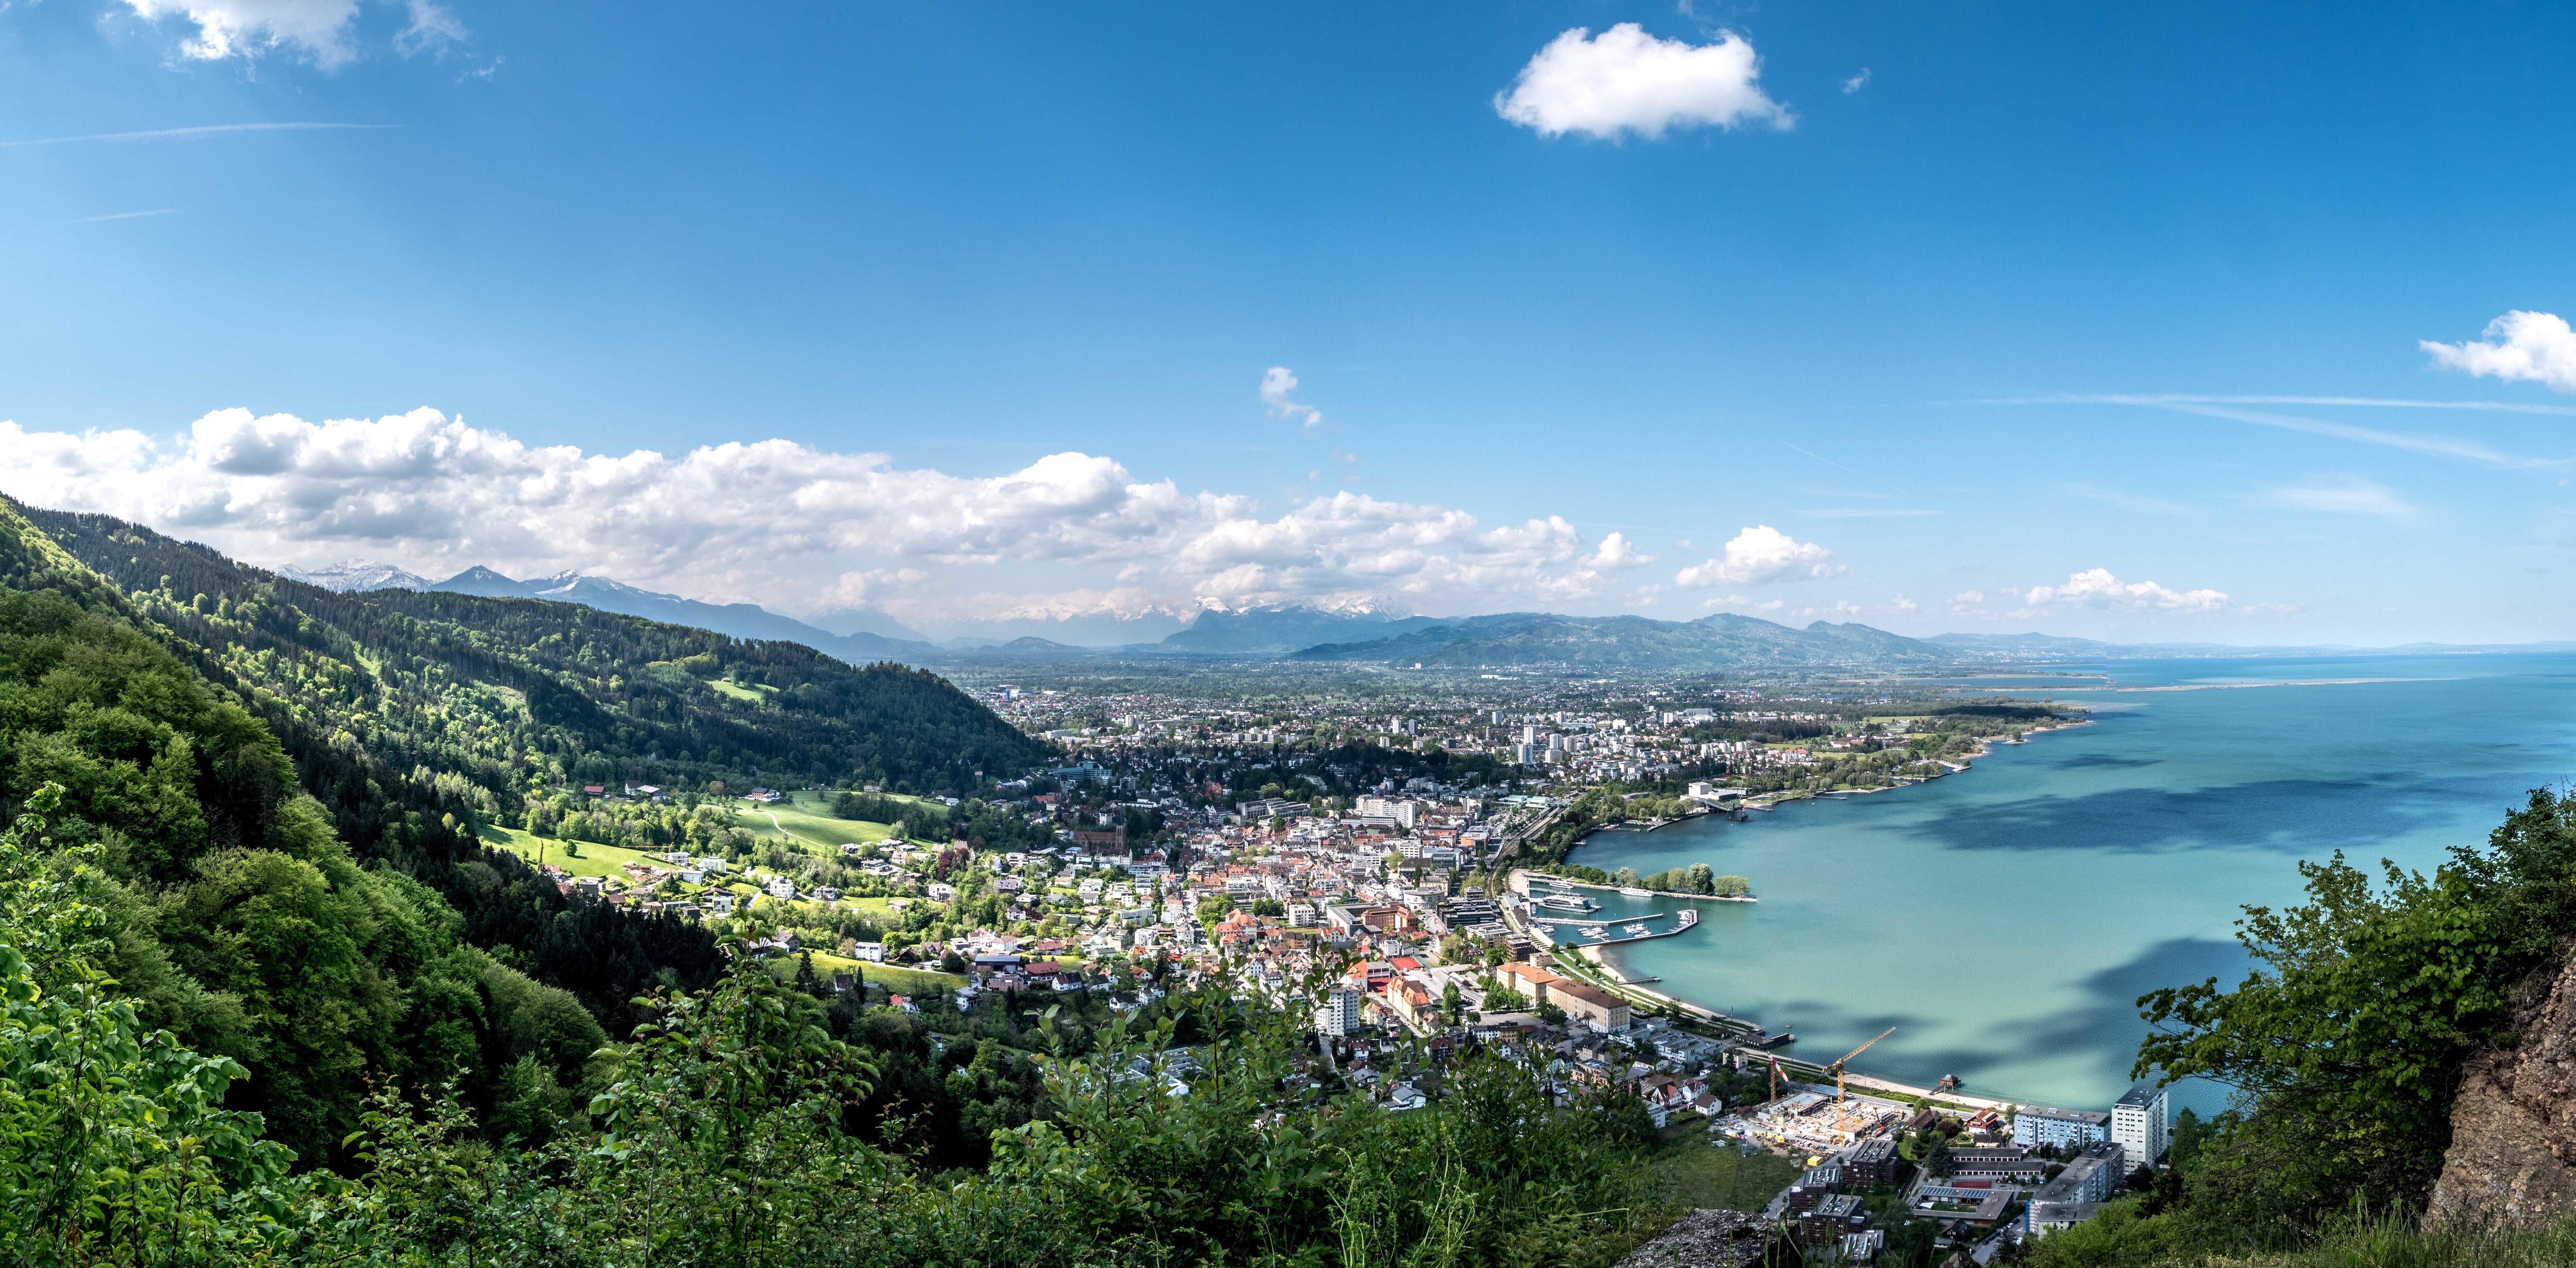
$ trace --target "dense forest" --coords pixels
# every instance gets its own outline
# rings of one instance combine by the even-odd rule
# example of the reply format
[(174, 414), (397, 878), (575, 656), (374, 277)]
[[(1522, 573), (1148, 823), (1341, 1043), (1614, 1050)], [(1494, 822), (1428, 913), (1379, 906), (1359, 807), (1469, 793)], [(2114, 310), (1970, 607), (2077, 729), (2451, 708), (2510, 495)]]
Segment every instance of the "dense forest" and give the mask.
[(15, 815), (41, 787), (57, 788), (50, 833), (57, 843), (100, 851), (81, 894), (102, 916), (102, 969), (117, 980), (141, 1023), (251, 1071), (231, 1103), (266, 1115), (270, 1135), (308, 1160), (329, 1160), (357, 1119), (366, 1074), (451, 1080), (479, 1106), (511, 1096), (561, 1098), (600, 1039), (633, 1024), (630, 999), (657, 986), (703, 986), (718, 971), (712, 940), (692, 926), (565, 897), (509, 854), (484, 851), (442, 806), (435, 782), (406, 779), (317, 733), (311, 716), (278, 709), (274, 726), (246, 706), (246, 696), (205, 679), (171, 651), (178, 640), (140, 618), (114, 589), (0, 506), (0, 814)]
[(361, 752), (391, 777), (435, 782), (450, 814), (513, 812), (529, 788), (632, 780), (668, 786), (875, 783), (900, 791), (968, 792), (984, 781), (1011, 777), (1046, 759), (1048, 751), (933, 674), (888, 664), (854, 668), (795, 643), (750, 641), (570, 604), (394, 589), (339, 594), (240, 564), (212, 550), (109, 517), (17, 508), (68, 552), (110, 580), (141, 617), (172, 632), (174, 646), (210, 679), (236, 688), (263, 718), (304, 717), (322, 742)]

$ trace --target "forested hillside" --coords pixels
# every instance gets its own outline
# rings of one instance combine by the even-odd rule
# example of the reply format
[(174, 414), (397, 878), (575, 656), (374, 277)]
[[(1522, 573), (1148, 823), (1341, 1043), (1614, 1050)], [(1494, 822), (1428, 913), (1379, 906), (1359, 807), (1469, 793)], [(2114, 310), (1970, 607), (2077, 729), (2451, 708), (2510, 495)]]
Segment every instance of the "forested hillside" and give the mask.
[[(412, 612), (331, 607), (203, 553), (92, 522), (88, 547), (119, 546), (155, 583), (124, 594), (0, 505), (0, 1049), (0, 1258), (32, 1264), (441, 1263), (1023, 1263), (1415, 1261), (1405, 1247), (1434, 1245), (1434, 1262), (1602, 1262), (1655, 1225), (1639, 1187), (1651, 1133), (1633, 1097), (1552, 1101), (1539, 1066), (1468, 1053), (1448, 1065), (1449, 1097), (1401, 1116), (1331, 1074), (1315, 1083), (1298, 1017), (1180, 986), (1126, 1016), (1081, 993), (1041, 1013), (995, 1001), (922, 1015), (817, 996), (809, 968), (792, 984), (745, 955), (726, 961), (697, 927), (562, 896), (506, 854), (479, 849), (465, 805), (490, 786), (433, 763), (502, 758), (522, 736), (586, 735), (575, 726), (517, 731), (468, 709), (565, 674), (527, 715), (603, 717), (632, 753), (661, 735), (640, 690), (598, 705), (573, 694), (585, 650), (609, 644), (724, 658), (738, 649), (574, 612), (560, 651), (534, 666)], [(756, 646), (727, 663), (742, 684), (764, 669), (826, 693), (846, 681)], [(523, 674), (508, 688), (457, 673), (458, 664)], [(397, 647), (436, 652), (396, 675)], [(476, 611), (534, 624), (516, 605)]]
[(456, 814), (510, 812), (531, 786), (631, 780), (669, 785), (869, 782), (904, 791), (969, 791), (983, 778), (1007, 778), (1044, 759), (1048, 751), (936, 676), (890, 664), (854, 668), (795, 643), (749, 641), (572, 604), (404, 590), (338, 593), (277, 576), (117, 519), (28, 509), (26, 517), (83, 562), (111, 579), (138, 611), (203, 653), (198, 668), (241, 687), (263, 713), (307, 719), (324, 742), (363, 752), (394, 777), (430, 780)]
[(7, 508), (0, 506), (0, 815), (14, 816), (41, 787), (61, 788), (51, 833), (64, 846), (98, 846), (102, 865), (84, 875), (80, 893), (99, 915), (100, 961), (145, 1026), (166, 1029), (188, 1048), (241, 1062), (250, 1075), (231, 1103), (266, 1115), (269, 1134), (312, 1162), (327, 1159), (356, 1121), (368, 1077), (454, 1082), (469, 1101), (504, 1114), (566, 1099), (590, 1050), (631, 1023), (627, 1000), (656, 986), (706, 983), (717, 967), (711, 939), (692, 926), (565, 898), (509, 855), (483, 852), (442, 805), (437, 779), (413, 780), (291, 706), (203, 678), (172, 650), (194, 650), (138, 616), (119, 594)]

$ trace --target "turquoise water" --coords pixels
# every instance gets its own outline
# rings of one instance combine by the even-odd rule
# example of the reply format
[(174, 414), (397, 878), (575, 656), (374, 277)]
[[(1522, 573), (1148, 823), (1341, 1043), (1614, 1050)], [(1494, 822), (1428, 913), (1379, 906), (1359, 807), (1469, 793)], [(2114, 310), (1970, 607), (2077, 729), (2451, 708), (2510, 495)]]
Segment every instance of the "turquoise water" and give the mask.
[[(2240, 979), (2248, 963), (2232, 934), (2240, 905), (2298, 902), (2297, 862), (2342, 850), (2356, 861), (2430, 869), (2454, 843), (2480, 841), (2528, 790), (2576, 775), (2576, 654), (2123, 662), (2067, 667), (2102, 680), (1990, 679), (1976, 685), (2083, 703), (2097, 721), (1995, 749), (1965, 773), (1893, 792), (1801, 803), (1739, 823), (1705, 818), (1647, 834), (1602, 833), (1575, 851), (1573, 862), (1645, 873), (1695, 862), (1750, 877), (1759, 904), (1705, 903), (1697, 930), (1608, 952), (1623, 973), (1661, 976), (1667, 994), (1797, 1032), (1801, 1057), (1827, 1062), (1890, 1025), (1898, 1030), (1854, 1066), (1917, 1085), (1956, 1073), (1973, 1093), (2100, 1109), (2124, 1091), (2142, 1024), (2132, 1002), (2147, 989), (2205, 978)], [(2201, 1086), (2177, 1098), (2209, 1111), (2224, 1094)], [(1604, 896), (1614, 914), (1674, 905)]]

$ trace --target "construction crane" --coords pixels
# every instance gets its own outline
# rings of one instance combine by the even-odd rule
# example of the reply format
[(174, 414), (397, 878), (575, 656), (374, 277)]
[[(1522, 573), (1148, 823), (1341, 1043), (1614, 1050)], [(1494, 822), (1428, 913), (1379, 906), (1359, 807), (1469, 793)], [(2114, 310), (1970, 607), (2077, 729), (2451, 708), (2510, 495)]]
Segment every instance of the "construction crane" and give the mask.
[(1837, 1088), (1836, 1109), (1839, 1117), (1845, 1098), (1845, 1064), (1876, 1043), (1894, 1032), (1895, 1027), (1891, 1027), (1826, 1067), (1834, 1076)]

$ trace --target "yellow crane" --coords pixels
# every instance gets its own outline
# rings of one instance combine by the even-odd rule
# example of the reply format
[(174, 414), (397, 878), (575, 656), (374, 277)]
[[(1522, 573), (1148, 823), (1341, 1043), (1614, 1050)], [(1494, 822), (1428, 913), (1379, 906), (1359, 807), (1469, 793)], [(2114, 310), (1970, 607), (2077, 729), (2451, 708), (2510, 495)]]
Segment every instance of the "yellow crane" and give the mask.
[(1836, 1105), (1838, 1117), (1843, 1106), (1845, 1094), (1845, 1064), (1876, 1043), (1894, 1032), (1895, 1027), (1891, 1027), (1826, 1067), (1834, 1076), (1837, 1088)]

